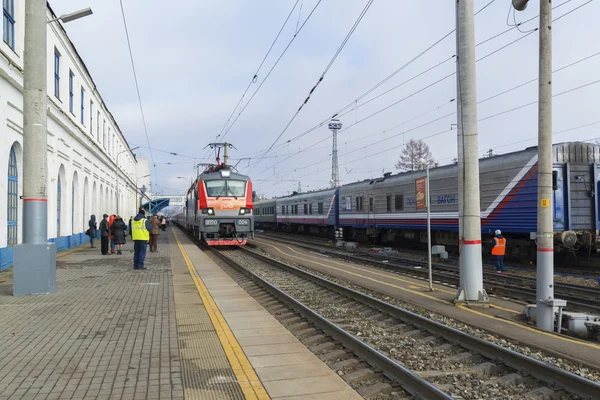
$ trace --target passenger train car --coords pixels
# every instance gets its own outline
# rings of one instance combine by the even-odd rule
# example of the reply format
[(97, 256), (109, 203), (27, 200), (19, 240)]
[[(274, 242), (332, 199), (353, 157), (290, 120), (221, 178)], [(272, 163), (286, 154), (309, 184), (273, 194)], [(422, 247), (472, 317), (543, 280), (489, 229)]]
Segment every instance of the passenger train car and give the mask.
[(252, 184), (249, 177), (233, 172), (229, 167), (222, 164), (208, 169), (200, 174), (187, 193), (184, 213), (174, 217), (175, 221), (181, 226), (188, 229), (197, 238), (205, 242), (210, 246), (245, 245), (248, 238), (252, 237), (254, 232)]
[[(392, 175), (388, 173), (381, 177), (345, 185), (339, 188), (256, 202), (257, 209), (268, 203), (275, 212), (262, 220), (259, 224), (287, 231), (320, 233), (332, 231), (336, 227), (343, 227), (346, 239), (367, 240), (384, 243), (406, 240), (426, 243), (426, 210), (416, 210), (415, 180), (425, 175), (423, 170)], [(535, 253), (535, 236), (537, 220), (537, 147), (532, 147), (521, 151), (480, 159), (481, 228), (484, 239), (499, 228), (509, 240), (508, 250), (512, 256), (533, 258)], [(553, 197), (549, 205), (553, 208), (556, 251), (598, 250), (600, 246), (599, 182), (600, 178), (600, 146), (582, 142), (559, 143), (553, 146)], [(454, 164), (430, 169), (430, 191), (432, 238), (434, 244), (456, 246), (458, 242), (458, 166)], [(327, 218), (312, 218), (310, 205), (321, 201), (325, 204), (332, 198), (331, 211), (327, 210)]]

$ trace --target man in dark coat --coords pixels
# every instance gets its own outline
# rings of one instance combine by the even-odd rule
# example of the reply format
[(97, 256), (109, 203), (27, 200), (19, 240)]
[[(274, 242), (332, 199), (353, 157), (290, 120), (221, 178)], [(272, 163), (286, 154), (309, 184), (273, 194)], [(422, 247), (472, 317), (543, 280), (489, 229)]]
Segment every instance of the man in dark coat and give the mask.
[(109, 251), (109, 233), (108, 215), (104, 213), (103, 218), (103, 219), (100, 223), (100, 227), (101, 247), (101, 251), (102, 255), (106, 255), (111, 254), (107, 251)]
[(95, 215), (91, 215), (90, 219), (88, 223), (89, 227), (87, 233), (89, 237), (91, 248), (95, 248), (94, 244), (94, 240), (96, 235), (97, 229), (96, 219)]

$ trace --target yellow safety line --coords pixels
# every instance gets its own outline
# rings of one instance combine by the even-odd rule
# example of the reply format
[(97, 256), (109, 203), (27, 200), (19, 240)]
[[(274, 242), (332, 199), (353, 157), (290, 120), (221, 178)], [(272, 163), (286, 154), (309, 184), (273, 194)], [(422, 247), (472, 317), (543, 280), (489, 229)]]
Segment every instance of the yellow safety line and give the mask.
[[(600, 349), (600, 345), (595, 344), (581, 340), (560, 336), (556, 333), (543, 331), (532, 327), (530, 327), (521, 323), (504, 319), (501, 319), (501, 321), (520, 328), (539, 334), (568, 342), (585, 346), (591, 347), (595, 349)], [(489, 315), (466, 307), (462, 305), (457, 304), (456, 307), (463, 310), (488, 318), (490, 318), (498, 320), (498, 318)]]
[(253, 399), (257, 400), (270, 399), (264, 387), (224, 318), (198, 273), (174, 230), (172, 230), (189, 272), (191, 276), (203, 302), (230, 364), (244, 395), (246, 399)]
[[(491, 315), (478, 311), (431, 296), (421, 292), (408, 289), (366, 276), (314, 261), (309, 261), (330, 269), (336, 270), (388, 286), (400, 289), (414, 294), (441, 302), (445, 304), (455, 305), (459, 309), (481, 316), (491, 319), (498, 320), (496, 316)], [(502, 321), (526, 330), (554, 338), (560, 340), (589, 347), (600, 350), (600, 346), (592, 343), (566, 337), (557, 334), (536, 329), (510, 320), (502, 319)], [(407, 283), (423, 287), (428, 287), (428, 286), (416, 284), (399, 278), (371, 271), (345, 264), (341, 264), (331, 260), (331, 262), (377, 275), (379, 275)], [(277, 250), (281, 253), (288, 256), (306, 261), (306, 256), (300, 257), (285, 253), (275, 245), (267, 244)], [(286, 247), (290, 250), (298, 254), (303, 254), (287, 246)], [(495, 306), (497, 308), (508, 311), (515, 312), (510, 310)]]

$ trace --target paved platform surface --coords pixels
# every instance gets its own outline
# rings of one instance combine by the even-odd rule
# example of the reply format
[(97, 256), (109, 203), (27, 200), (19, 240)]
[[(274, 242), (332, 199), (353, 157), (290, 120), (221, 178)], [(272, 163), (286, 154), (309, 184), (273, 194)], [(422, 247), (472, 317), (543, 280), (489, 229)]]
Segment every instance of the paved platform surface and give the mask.
[(101, 256), (99, 248), (93, 249), (86, 248), (60, 255), (57, 261), (57, 293), (45, 295), (12, 297), (11, 271), (0, 273), (0, 309), (0, 399), (182, 399), (184, 395), (181, 378), (175, 308), (168, 250), (163, 234), (158, 253), (149, 253), (146, 261), (147, 271), (133, 271), (132, 266), (132, 243), (128, 242), (122, 255)]
[(13, 297), (11, 270), (0, 273), (0, 399), (246, 399), (357, 399), (361, 397), (314, 355), (241, 288), (208, 256), (179, 231), (171, 227), (160, 236), (158, 252), (147, 254), (145, 272), (132, 269), (133, 253), (131, 241), (126, 245), (122, 255), (101, 255), (99, 249), (81, 248), (58, 255), (57, 262), (57, 292), (53, 294)]
[(492, 307), (487, 309), (455, 306), (453, 302), (457, 290), (441, 284), (434, 284), (435, 292), (428, 292), (428, 283), (420, 279), (412, 278), (378, 269), (323, 256), (299, 247), (268, 241), (268, 238), (258, 238), (250, 242), (259, 246), (268, 253), (275, 257), (344, 279), (354, 282), (366, 288), (385, 294), (466, 323), (517, 341), (530, 346), (554, 352), (558, 356), (581, 362), (590, 367), (600, 369), (600, 344), (569, 338), (555, 334), (541, 331), (517, 321), (517, 315), (523, 312), (524, 304), (515, 301), (491, 297)]
[[(362, 399), (349, 385), (312, 353), (268, 312), (229, 277), (208, 255), (204, 253), (177, 229), (177, 240), (188, 255), (189, 261), (211, 297), (202, 300), (216, 306), (237, 342), (271, 399), (310, 400)], [(205, 304), (209, 309), (211, 304)], [(174, 263), (174, 271), (177, 271)]]

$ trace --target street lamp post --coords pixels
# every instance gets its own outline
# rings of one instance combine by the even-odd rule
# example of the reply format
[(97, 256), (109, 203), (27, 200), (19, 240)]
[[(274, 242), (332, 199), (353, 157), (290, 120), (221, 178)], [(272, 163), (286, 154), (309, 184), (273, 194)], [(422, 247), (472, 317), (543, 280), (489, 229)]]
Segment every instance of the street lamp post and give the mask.
[(66, 23), (91, 14), (91, 8), (47, 21), (47, 2), (43, 0), (27, 0), (25, 4), (25, 22), (23, 90), (23, 243), (14, 247), (13, 260), (14, 269), (13, 295), (38, 294), (56, 292), (56, 245), (48, 242), (47, 215), (47, 178), (48, 174), (47, 151), (47, 23), (59, 20)]
[(120, 198), (119, 187), (119, 163), (118, 165), (119, 155), (120, 155), (124, 153), (132, 151), (137, 149), (141, 146), (137, 146), (133, 148), (129, 148), (118, 153), (117, 153), (115, 161), (115, 168), (116, 182), (117, 204), (117, 208), (116, 212), (119, 216), (120, 215), (119, 210), (119, 202)]

